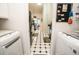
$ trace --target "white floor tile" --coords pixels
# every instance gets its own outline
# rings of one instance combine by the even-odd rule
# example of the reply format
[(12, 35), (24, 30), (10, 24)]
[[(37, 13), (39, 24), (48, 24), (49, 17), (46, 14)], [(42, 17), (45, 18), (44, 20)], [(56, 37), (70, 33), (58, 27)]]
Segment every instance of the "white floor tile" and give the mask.
[[(50, 45), (49, 44), (51, 43), (44, 43), (43, 37), (43, 33), (41, 32), (39, 32), (38, 35), (38, 37), (34, 37), (33, 40), (34, 38), (31, 48), (31, 54), (34, 55), (49, 55), (50, 53)], [(37, 30), (36, 32), (38, 32)], [(40, 35), (41, 35), (41, 36), (40, 37)], [(40, 47), (41, 47), (41, 48), (40, 49)], [(46, 47), (46, 48), (45, 49), (45, 47)], [(33, 52), (34, 51), (36, 52)]]

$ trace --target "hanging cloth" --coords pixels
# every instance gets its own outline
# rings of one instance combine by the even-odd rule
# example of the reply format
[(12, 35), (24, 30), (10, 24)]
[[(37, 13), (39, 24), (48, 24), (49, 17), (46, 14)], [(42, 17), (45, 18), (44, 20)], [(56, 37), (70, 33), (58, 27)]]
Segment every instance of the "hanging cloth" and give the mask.
[(70, 10), (69, 15), (68, 24), (72, 24), (73, 22), (72, 18), (73, 16), (73, 12), (71, 11)]

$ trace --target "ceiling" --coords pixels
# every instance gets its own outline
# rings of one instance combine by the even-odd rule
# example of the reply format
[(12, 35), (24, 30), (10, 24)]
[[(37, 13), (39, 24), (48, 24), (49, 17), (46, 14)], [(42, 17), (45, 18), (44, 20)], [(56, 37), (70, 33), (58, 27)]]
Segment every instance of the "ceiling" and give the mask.
[(33, 13), (38, 13), (42, 14), (43, 10), (43, 9), (42, 5), (38, 5), (35, 3), (29, 3), (29, 10)]

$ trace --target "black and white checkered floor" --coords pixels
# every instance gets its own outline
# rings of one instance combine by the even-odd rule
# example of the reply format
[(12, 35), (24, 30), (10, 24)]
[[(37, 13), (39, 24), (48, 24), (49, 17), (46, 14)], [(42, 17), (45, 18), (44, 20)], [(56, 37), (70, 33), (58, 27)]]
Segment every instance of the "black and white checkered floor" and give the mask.
[(43, 33), (41, 33), (40, 30), (37, 37), (33, 37), (34, 40), (33, 40), (31, 48), (31, 54), (34, 55), (49, 55), (50, 53), (50, 47), (51, 49), (50, 45), (51, 47), (50, 43), (44, 43), (43, 38)]

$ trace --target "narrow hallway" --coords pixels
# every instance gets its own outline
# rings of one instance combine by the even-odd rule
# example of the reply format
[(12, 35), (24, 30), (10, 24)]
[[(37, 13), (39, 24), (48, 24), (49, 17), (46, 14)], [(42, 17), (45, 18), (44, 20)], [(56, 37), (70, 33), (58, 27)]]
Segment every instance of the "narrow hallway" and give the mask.
[(33, 37), (33, 42), (31, 48), (31, 54), (34, 55), (49, 55), (50, 53), (50, 43), (44, 43), (43, 36), (44, 38), (43, 34), (44, 35), (40, 30), (36, 30), (38, 31), (38, 35), (35, 37)]

